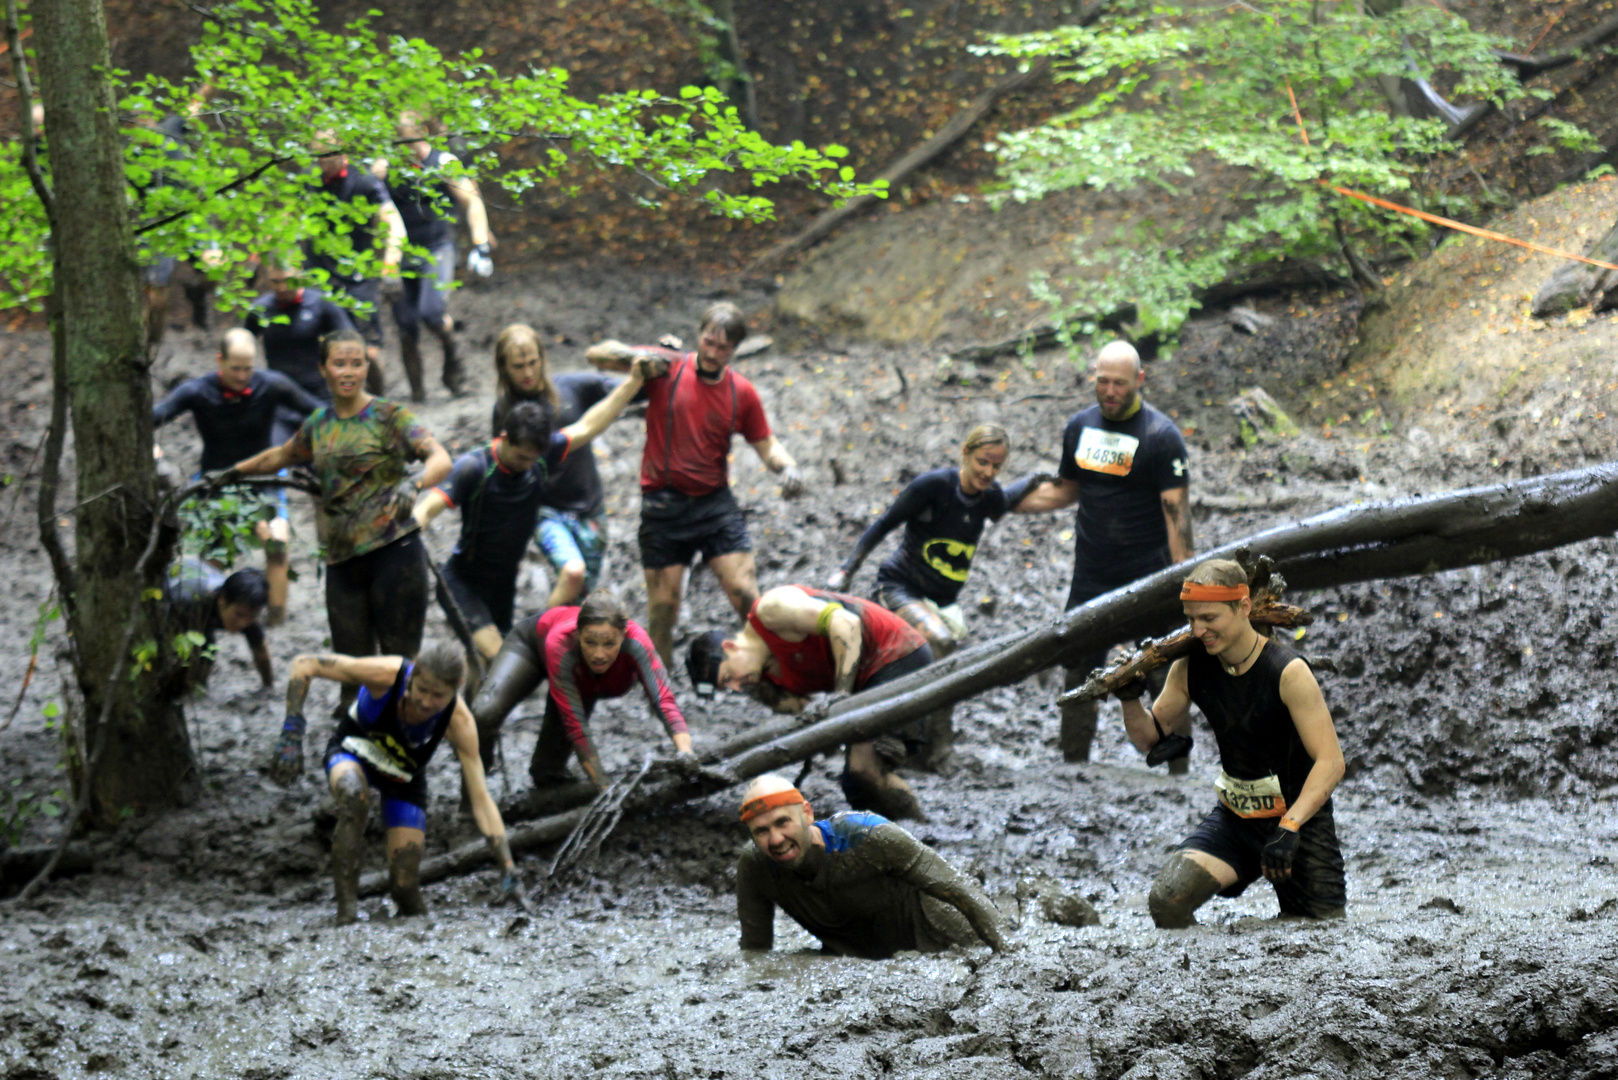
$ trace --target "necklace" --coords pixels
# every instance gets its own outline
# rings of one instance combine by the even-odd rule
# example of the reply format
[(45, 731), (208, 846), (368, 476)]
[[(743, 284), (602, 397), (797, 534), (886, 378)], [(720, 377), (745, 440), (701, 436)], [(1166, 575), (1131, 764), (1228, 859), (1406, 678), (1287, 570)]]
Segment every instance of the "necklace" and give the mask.
[(1228, 675), (1235, 676), (1240, 668), (1256, 653), (1263, 641), (1263, 637), (1255, 632), (1255, 641), (1253, 646), (1245, 657), (1234, 665), (1226, 664), (1221, 660), (1221, 664), (1225, 671)]

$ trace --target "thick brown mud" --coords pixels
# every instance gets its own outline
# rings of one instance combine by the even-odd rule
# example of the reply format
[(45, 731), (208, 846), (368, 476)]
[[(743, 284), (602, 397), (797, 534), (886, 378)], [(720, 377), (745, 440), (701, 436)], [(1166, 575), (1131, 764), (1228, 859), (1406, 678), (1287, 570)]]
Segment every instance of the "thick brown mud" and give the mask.
[[(0, 914), (0, 1078), (141, 1077), (870, 1077), (1613, 1077), (1618, 1056), (1618, 836), (1613, 601), (1618, 545), (1606, 538), (1506, 564), (1288, 597), (1321, 615), (1299, 645), (1339, 666), (1322, 680), (1350, 763), (1336, 805), (1349, 868), (1349, 918), (1328, 924), (1279, 923), (1267, 885), (1207, 906), (1198, 929), (1159, 933), (1145, 912), (1145, 891), (1167, 852), (1211, 804), (1212, 742), (1204, 732), (1186, 778), (1148, 772), (1124, 741), (1116, 705), (1104, 705), (1095, 762), (1064, 766), (1056, 749), (1055, 682), (1036, 678), (959, 707), (956, 772), (912, 780), (932, 820), (915, 834), (979, 876), (1014, 924), (1015, 953), (959, 952), (872, 962), (824, 958), (783, 918), (771, 956), (739, 954), (731, 888), (741, 835), (726, 795), (623, 824), (587, 877), (550, 892), (531, 916), (490, 906), (491, 873), (427, 886), (428, 918), (394, 919), (384, 898), (362, 900), (360, 924), (334, 928), (327, 870), (333, 804), (312, 772), (285, 791), (262, 775), (280, 720), (280, 688), (262, 695), (241, 641), (225, 640), (208, 695), (186, 706), (205, 792), (194, 806), (160, 816), (135, 809), (117, 832), (84, 841), (96, 869), (55, 882), (38, 903)], [(817, 487), (789, 504), (744, 447), (733, 465), (766, 585), (823, 580), (866, 521), (910, 476), (945, 462), (969, 425), (1001, 421), (1018, 442), (1009, 471), (1053, 466), (1062, 420), (1085, 401), (1071, 368), (1053, 353), (975, 370), (944, 386), (932, 355), (810, 342), (742, 362), (763, 391), (776, 427)], [(1286, 310), (1256, 338), (1209, 320), (1175, 357), (1152, 364), (1147, 395), (1190, 427), (1201, 547), (1335, 506), (1501, 478), (1486, 441), (1440, 446), (1395, 430), (1239, 450), (1219, 402), (1255, 380), (1292, 405), (1336, 371), (1340, 304)], [(573, 367), (592, 338), (687, 333), (713, 293), (691, 282), (570, 270), (473, 289), (458, 298), (478, 393), (453, 402), (439, 390), (422, 414), (443, 441), (467, 450), (488, 434), (489, 345), (502, 322), (523, 318), (544, 330), (557, 367)], [(1057, 615), (1071, 562), (1071, 519), (1059, 515), (998, 525), (980, 550), (965, 602), (980, 636), (1029, 627)], [(32, 533), (29, 481), (0, 540), (11, 588), (0, 682), (16, 688), (48, 572)], [(610, 492), (611, 579), (636, 611), (645, 607), (634, 550), (641, 424), (624, 420), (598, 451)], [(56, 741), (40, 713), (58, 684), (48, 649), (17, 720), (0, 735), (0, 769), (26, 793), (58, 786)], [(292, 621), (269, 636), (279, 675), (293, 654), (322, 647), (326, 629), (307, 507), (296, 497)], [(42, 337), (0, 338), (16, 386), (4, 445), (10, 472), (24, 472), (42, 421)], [(662, 742), (642, 702), (605, 702), (593, 720), (609, 771), (628, 770)], [(455, 765), (434, 762), (427, 855), (476, 837), (456, 811)], [(1103, 924), (1077, 928), (1046, 923), (1021, 882), (1042, 875), (1092, 901)], [(539, 719), (532, 701), (505, 730), (496, 797), (520, 795)], [(728, 699), (690, 714), (699, 751), (768, 718), (748, 701)], [(681, 633), (732, 623), (713, 578), (695, 574)], [(176, 331), (158, 368), (161, 380), (207, 369), (204, 336)], [(818, 761), (805, 785), (817, 810), (842, 809), (834, 762)], [(1567, 460), (1567, 445), (1513, 448), (1513, 476)], [(159, 438), (183, 469), (195, 462), (196, 438), (182, 421)], [(1569, 465), (1611, 456), (1612, 432), (1593, 429)], [(365, 869), (382, 867), (380, 824), (372, 822)], [(49, 841), (55, 825), (33, 821), (22, 842)], [(455, 523), (447, 520), (428, 543), (447, 554)], [(534, 885), (547, 861), (529, 856), (519, 867)]]

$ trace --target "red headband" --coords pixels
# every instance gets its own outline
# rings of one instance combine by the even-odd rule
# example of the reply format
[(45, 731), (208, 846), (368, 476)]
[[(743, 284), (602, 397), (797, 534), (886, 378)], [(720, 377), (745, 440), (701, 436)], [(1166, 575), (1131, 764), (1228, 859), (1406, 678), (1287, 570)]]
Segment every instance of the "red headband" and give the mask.
[(746, 801), (741, 807), (740, 820), (744, 823), (769, 810), (782, 806), (803, 804), (808, 802), (795, 787)]
[(1181, 601), (1202, 602), (1233, 602), (1248, 598), (1250, 594), (1248, 585), (1244, 584), (1229, 586), (1184, 582), (1180, 595)]

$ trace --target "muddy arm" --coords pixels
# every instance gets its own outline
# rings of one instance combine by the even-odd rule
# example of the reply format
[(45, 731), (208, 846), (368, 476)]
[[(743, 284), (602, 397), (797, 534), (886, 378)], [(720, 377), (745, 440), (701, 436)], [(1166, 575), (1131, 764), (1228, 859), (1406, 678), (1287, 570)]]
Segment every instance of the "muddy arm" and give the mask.
[(998, 953), (1008, 949), (999, 913), (967, 879), (935, 853), (897, 826), (891, 824), (874, 829), (864, 845), (875, 848), (871, 853), (879, 867), (961, 912), (980, 939)]
[(477, 730), (471, 713), (464, 700), (457, 696), (452, 717), (446, 738), (456, 753), (475, 820), (480, 832), (495, 851), (503, 871), (510, 871), (514, 865), (506, 839), (506, 830), (498, 808), (489, 795), (479, 750)]
[(773, 935), (775, 904), (765, 890), (758, 859), (750, 853), (738, 860), (737, 873), (737, 911), (741, 929), (740, 948), (745, 951), (767, 951), (773, 948)]

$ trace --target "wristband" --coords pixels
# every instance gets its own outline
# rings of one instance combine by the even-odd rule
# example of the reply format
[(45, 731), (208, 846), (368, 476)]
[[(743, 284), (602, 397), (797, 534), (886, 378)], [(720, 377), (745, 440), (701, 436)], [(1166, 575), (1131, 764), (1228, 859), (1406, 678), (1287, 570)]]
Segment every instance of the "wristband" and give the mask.
[(284, 721), (282, 732), (301, 736), (306, 732), (306, 721), (303, 716), (296, 714), (288, 714)]
[(1283, 816), (1279, 823), (1279, 827), (1287, 829), (1294, 832), (1299, 832), (1301, 829), (1301, 822), (1290, 816)]

